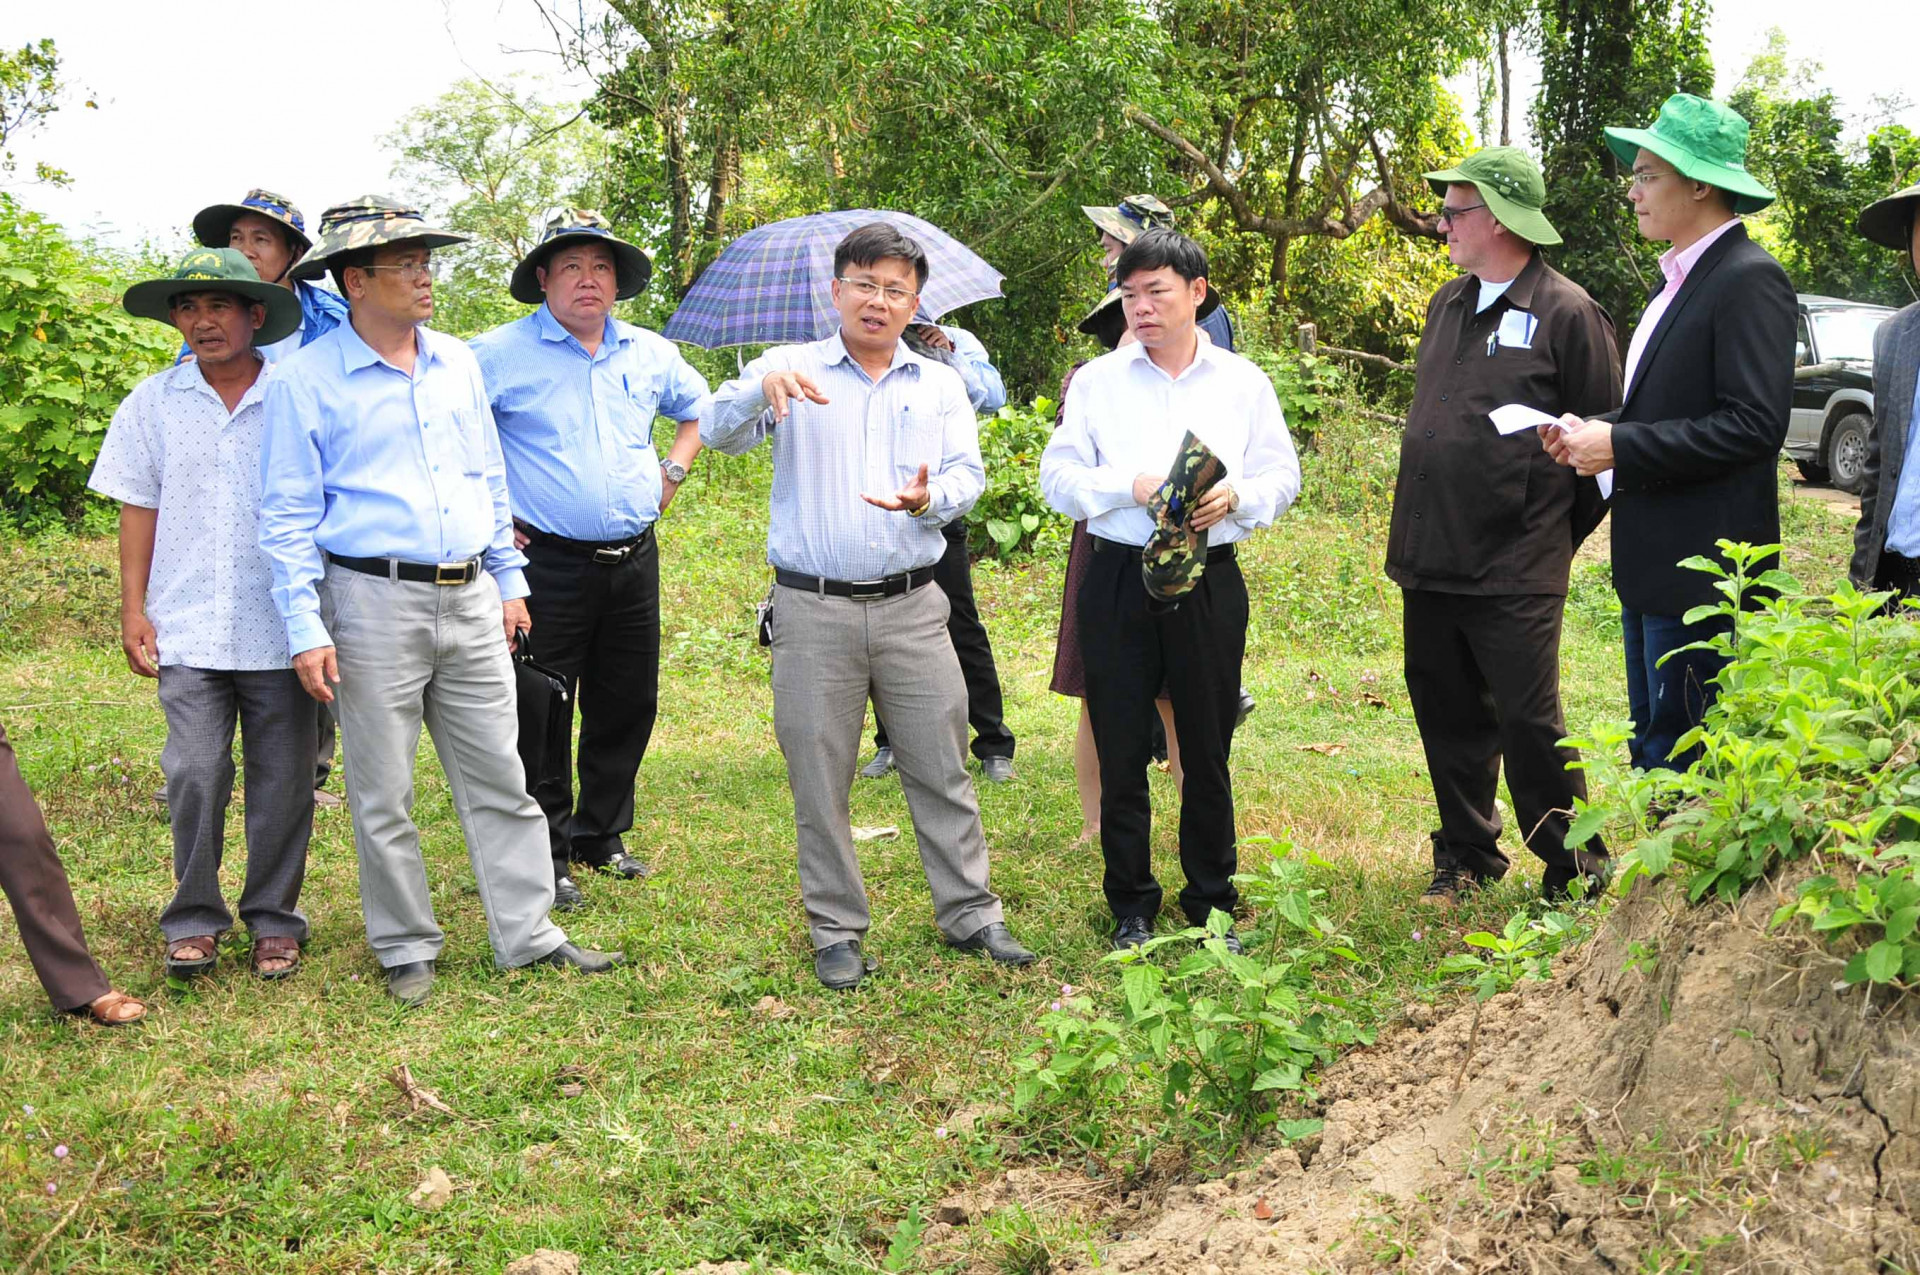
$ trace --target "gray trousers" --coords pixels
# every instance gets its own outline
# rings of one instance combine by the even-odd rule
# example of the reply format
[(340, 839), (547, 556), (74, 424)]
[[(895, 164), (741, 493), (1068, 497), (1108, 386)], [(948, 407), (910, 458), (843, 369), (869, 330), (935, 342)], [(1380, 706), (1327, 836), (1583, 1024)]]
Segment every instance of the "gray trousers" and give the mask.
[(233, 922), (220, 886), (226, 813), (235, 777), (232, 749), (236, 723), (241, 734), (245, 784), (246, 874), (238, 905), (239, 920), (257, 937), (307, 938), (308, 921), (298, 907), (312, 827), (315, 708), (292, 669), (256, 671), (205, 670), (181, 665), (161, 666), (158, 696), (169, 726), (162, 757), (173, 840), (176, 893), (159, 918), (166, 940), (223, 933)]
[(867, 603), (777, 586), (773, 611), (772, 673), (776, 736), (785, 757), (794, 800), (800, 882), (814, 949), (864, 936), (871, 923), (865, 888), (851, 836), (849, 801), (868, 697), (886, 721), (940, 930), (960, 941), (1003, 918), (1001, 902), (989, 887), (988, 857), (973, 784), (965, 768), (968, 701), (962, 671), (947, 631), (949, 604), (939, 587), (929, 585), (896, 597)]
[(445, 772), (484, 910), (495, 961), (500, 967), (522, 966), (556, 950), (567, 938), (548, 918), (555, 894), (544, 815), (527, 792), (517, 748), (518, 726), (511, 659), (502, 628), (500, 593), (490, 574), (462, 587), (383, 579), (330, 564), (319, 588), (321, 617), (335, 641), (341, 681), (334, 689), (358, 861), (363, 910), (370, 944), (383, 968), (437, 958), (445, 937), (435, 921), (418, 829), (412, 820), (414, 764), (422, 723), (427, 727)]

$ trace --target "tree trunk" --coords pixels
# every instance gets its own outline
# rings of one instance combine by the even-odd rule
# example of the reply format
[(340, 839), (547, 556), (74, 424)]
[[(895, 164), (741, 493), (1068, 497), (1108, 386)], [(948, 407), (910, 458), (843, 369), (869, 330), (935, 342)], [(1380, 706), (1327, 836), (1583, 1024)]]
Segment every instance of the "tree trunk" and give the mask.
[(691, 178), (687, 163), (686, 115), (684, 102), (677, 92), (670, 95), (667, 107), (662, 111), (661, 128), (664, 144), (666, 173), (669, 185), (670, 217), (668, 244), (676, 292), (683, 295), (691, 283), (691, 243), (692, 235)]
[(1503, 25), (1498, 31), (1498, 68), (1500, 92), (1500, 146), (1511, 146), (1511, 69), (1509, 55), (1509, 28)]

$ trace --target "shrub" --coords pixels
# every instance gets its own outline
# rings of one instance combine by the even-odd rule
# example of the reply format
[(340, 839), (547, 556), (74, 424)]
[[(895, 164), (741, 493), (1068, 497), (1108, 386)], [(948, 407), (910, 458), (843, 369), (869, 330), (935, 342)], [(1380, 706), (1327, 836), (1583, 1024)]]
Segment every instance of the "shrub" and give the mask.
[(1051, 509), (1042, 497), (1039, 481), (1039, 462), (1053, 430), (1057, 402), (1043, 395), (1025, 406), (1004, 405), (995, 415), (979, 419), (979, 440), (986, 478), (985, 490), (968, 515), (971, 549), (978, 554), (993, 554), (1006, 559), (1032, 550), (1042, 528), (1052, 521), (1066, 527), (1069, 521)]
[(22, 511), (30, 505), (56, 509), (63, 517), (77, 517), (84, 501), (86, 480), (115, 407), (140, 380), (166, 364), (178, 339), (159, 325), (130, 317), (118, 305), (119, 288), (110, 261), (76, 247), (55, 225), (0, 192), (0, 355), (0, 503)]

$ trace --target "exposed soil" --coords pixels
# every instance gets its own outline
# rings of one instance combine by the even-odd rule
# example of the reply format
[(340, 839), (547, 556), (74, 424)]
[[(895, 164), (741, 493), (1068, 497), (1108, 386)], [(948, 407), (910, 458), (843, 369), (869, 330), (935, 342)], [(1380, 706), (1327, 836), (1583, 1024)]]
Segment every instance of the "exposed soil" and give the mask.
[(1765, 931), (1780, 894), (1763, 885), (1737, 907), (1687, 907), (1676, 889), (1641, 886), (1551, 981), (1491, 999), (1478, 1013), (1469, 1005), (1437, 1018), (1421, 1006), (1377, 1045), (1330, 1068), (1322, 1088), (1326, 1125), (1318, 1144), (1271, 1151), (1257, 1166), (1214, 1181), (1125, 1194), (1116, 1185), (1024, 1172), (943, 1204), (927, 1237), (930, 1254), (967, 1249), (961, 1230), (1008, 1201), (1042, 1208), (1050, 1195), (1098, 1213), (1102, 1250), (1053, 1254), (1052, 1272), (1120, 1271), (1156, 1275), (1275, 1275), (1303, 1271), (1769, 1271), (1869, 1272), (1920, 1269), (1920, 997), (1837, 987), (1842, 962), (1795, 931)]

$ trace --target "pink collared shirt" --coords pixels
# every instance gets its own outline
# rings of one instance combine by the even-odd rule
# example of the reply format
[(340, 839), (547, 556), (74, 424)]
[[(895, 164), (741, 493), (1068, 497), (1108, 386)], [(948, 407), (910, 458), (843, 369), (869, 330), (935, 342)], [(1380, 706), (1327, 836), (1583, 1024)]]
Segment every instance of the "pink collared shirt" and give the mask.
[(1624, 393), (1631, 392), (1638, 366), (1650, 338), (1693, 267), (1711, 246), (1732, 228), (1740, 223), (1740, 217), (1733, 216), (1683, 250), (1670, 249), (1659, 257), (1659, 264), (1666, 281), (1664, 289), (1650, 301), (1634, 331), (1630, 344), (1626, 365)]

